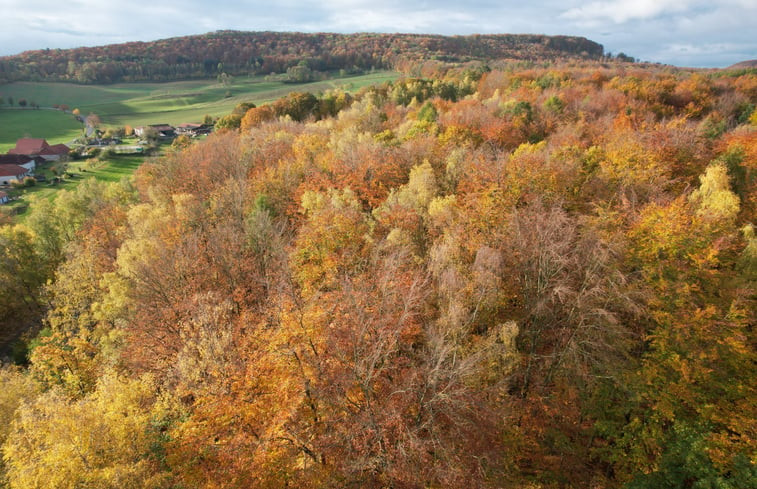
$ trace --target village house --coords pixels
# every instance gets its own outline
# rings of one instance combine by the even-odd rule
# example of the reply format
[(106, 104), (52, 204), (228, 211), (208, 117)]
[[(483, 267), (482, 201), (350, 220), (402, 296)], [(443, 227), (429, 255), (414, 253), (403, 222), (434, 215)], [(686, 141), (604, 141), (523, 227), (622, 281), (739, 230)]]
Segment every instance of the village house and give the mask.
[(183, 123), (176, 126), (176, 134), (183, 135), (192, 136), (196, 135), (196, 131), (200, 129), (202, 126), (201, 124), (187, 123)]
[(176, 133), (181, 135), (185, 135), (193, 137), (201, 135), (205, 135), (209, 134), (212, 130), (212, 125), (199, 124), (191, 123), (182, 123), (176, 127)]
[(8, 152), (9, 154), (22, 155), (27, 156), (32, 158), (37, 157), (42, 157), (46, 161), (56, 161), (69, 154), (70, 148), (63, 144), (49, 145), (45, 139), (33, 138), (23, 138), (16, 141), (16, 146)]
[(146, 129), (150, 128), (155, 130), (159, 139), (173, 139), (176, 135), (176, 130), (174, 127), (167, 124), (152, 124), (154, 125), (141, 126), (134, 128), (134, 134), (138, 137), (143, 137)]
[(33, 157), (15, 154), (0, 154), (0, 165), (8, 164), (21, 166), (32, 172), (36, 169), (37, 166), (46, 162), (41, 156)]
[(21, 181), (24, 177), (29, 176), (31, 172), (25, 168), (17, 165), (11, 164), (2, 164), (0, 167), (0, 186), (9, 186), (12, 181), (16, 180)]

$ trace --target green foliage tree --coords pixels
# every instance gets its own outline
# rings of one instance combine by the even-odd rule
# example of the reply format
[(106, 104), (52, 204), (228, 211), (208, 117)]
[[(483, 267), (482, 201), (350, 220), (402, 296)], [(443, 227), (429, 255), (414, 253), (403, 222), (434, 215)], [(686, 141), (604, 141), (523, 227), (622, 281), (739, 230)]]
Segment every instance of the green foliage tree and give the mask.
[(216, 121), (215, 126), (216, 130), (229, 129), (238, 129), (241, 125), (242, 116), (238, 114), (228, 114), (228, 115), (221, 117)]
[(296, 65), (288, 68), (286, 72), (288, 81), (296, 83), (303, 83), (308, 82), (313, 80), (313, 73), (308, 65), (307, 61), (303, 60)]
[(146, 126), (142, 130), (141, 138), (150, 144), (156, 144), (159, 139), (159, 133), (154, 127)]
[(221, 72), (218, 76), (217, 78), (218, 82), (219, 83), (226, 87), (231, 86), (231, 85), (233, 81), (233, 77), (225, 72)]
[(751, 479), (755, 467), (747, 460), (754, 454), (750, 446), (756, 412), (750, 399), (757, 390), (747, 330), (754, 317), (749, 299), (741, 294), (735, 284), (745, 284), (744, 278), (734, 273), (735, 254), (730, 250), (737, 236), (734, 224), (739, 210), (739, 200), (730, 188), (725, 167), (718, 162), (707, 168), (700, 185), (687, 202), (681, 197), (667, 206), (649, 205), (632, 234), (635, 262), (642, 272), (649, 291), (648, 307), (651, 324), (646, 338), (649, 344), (639, 369), (630, 377), (634, 396), (617, 446), (623, 450), (616, 454), (618, 464), (635, 487), (685, 487), (693, 481), (720, 487), (738, 487), (741, 480)]
[(4, 285), (0, 290), (0, 323), (3, 335), (17, 333), (18, 328), (39, 313), (43, 304), (39, 289), (49, 276), (48, 258), (38, 250), (34, 233), (27, 227), (21, 225), (11, 226), (0, 226), (0, 279)]
[(433, 104), (427, 101), (421, 108), (418, 113), (417, 118), (419, 121), (432, 123), (436, 122), (438, 115), (436, 110)]
[(237, 115), (243, 116), (251, 109), (257, 106), (252, 102), (241, 102), (234, 107), (232, 114)]

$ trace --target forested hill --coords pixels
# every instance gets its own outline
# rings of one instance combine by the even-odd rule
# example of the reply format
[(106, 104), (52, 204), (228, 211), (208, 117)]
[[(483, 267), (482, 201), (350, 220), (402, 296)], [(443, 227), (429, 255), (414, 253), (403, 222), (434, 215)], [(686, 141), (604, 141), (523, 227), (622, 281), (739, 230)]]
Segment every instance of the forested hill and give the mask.
[(757, 106), (757, 70), (687, 70), (653, 65), (569, 60), (446, 72), (445, 76), (405, 77), (350, 93), (338, 87), (318, 94), (294, 91), (266, 105), (239, 104), (205, 139), (178, 138), (135, 171), (133, 178), (109, 183), (89, 178), (30, 204), (22, 222), (0, 225), (0, 333), (31, 322), (36, 325), (15, 351), (19, 366), (0, 366), (0, 486), (4, 489), (275, 489), (581, 489), (757, 489)]
[(138, 42), (63, 50), (51, 49), (24, 52), (18, 55), (0, 58), (0, 83), (16, 81), (63, 81), (81, 83), (104, 83), (138, 81), (155, 81), (211, 77), (223, 72), (233, 75), (281, 73), (305, 60), (311, 69), (321, 71), (381, 68), (408, 71), (427, 61), (432, 63), (479, 61), (502, 59), (527, 60), (552, 60), (565, 57), (598, 58), (603, 55), (603, 46), (582, 37), (507, 34), (460, 36), (361, 33), (357, 34), (253, 32), (221, 31), (202, 35), (180, 37), (148, 42)]

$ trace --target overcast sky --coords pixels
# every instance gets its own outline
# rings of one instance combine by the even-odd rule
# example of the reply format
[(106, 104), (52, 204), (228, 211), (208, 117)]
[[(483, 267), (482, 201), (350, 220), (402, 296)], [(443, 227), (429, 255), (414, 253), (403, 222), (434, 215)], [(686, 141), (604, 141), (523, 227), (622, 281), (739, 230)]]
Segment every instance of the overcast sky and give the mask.
[(110, 1), (106, 0), (0, 0), (0, 55), (16, 54), (23, 50), (91, 46), (132, 41), (146, 41), (227, 29), (257, 31), (437, 33), (448, 35), (480, 33), (519, 33), (580, 35), (603, 44), (606, 52), (622, 52), (645, 61), (695, 67), (725, 67), (740, 61), (757, 58), (757, 0), (435, 0), (233, 0)]

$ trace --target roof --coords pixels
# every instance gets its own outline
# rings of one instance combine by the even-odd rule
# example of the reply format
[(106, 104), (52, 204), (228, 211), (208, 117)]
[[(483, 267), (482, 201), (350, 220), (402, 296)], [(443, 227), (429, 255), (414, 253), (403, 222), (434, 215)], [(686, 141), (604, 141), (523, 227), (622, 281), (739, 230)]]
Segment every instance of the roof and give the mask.
[(5, 164), (22, 165), (27, 163), (33, 159), (27, 155), (15, 154), (2, 154), (0, 157), (0, 164)]
[(202, 127), (202, 124), (188, 123), (182, 123), (177, 126), (177, 128), (188, 129), (198, 129)]
[(70, 148), (64, 144), (56, 144), (48, 147), (46, 151), (45, 151), (40, 154), (47, 154), (45, 155), (53, 154), (62, 155), (70, 153)]
[(20, 175), (24, 175), (29, 172), (26, 168), (13, 164), (2, 164), (0, 167), (0, 176), (6, 177), (11, 176), (15, 177)]
[(155, 124), (149, 126), (159, 131), (171, 131), (175, 129), (174, 127), (167, 124)]
[(49, 148), (49, 145), (45, 139), (31, 138), (23, 138), (17, 140), (16, 147), (8, 151), (10, 154), (33, 155), (40, 155), (45, 149)]

